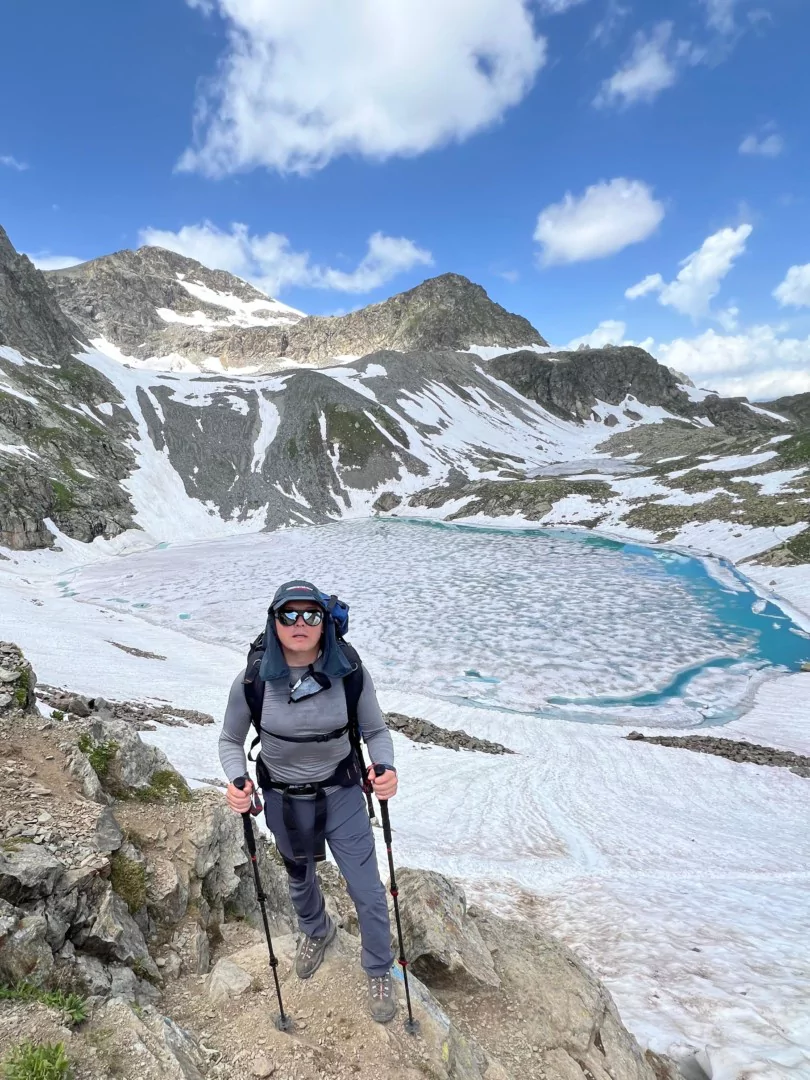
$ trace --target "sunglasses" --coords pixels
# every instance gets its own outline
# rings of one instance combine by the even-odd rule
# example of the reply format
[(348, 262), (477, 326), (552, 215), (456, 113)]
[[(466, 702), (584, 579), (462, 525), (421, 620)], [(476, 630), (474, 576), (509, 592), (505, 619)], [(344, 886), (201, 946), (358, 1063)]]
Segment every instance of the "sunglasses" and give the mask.
[(291, 627), (295, 625), (300, 615), (307, 627), (314, 627), (318, 626), (322, 623), (324, 615), (323, 611), (318, 609), (312, 610), (299, 611), (288, 609), (281, 609), (275, 613), (275, 619), (285, 627)]
[(294, 703), (331, 688), (331, 680), (323, 672), (315, 671), (312, 666), (290, 687), (288, 703)]

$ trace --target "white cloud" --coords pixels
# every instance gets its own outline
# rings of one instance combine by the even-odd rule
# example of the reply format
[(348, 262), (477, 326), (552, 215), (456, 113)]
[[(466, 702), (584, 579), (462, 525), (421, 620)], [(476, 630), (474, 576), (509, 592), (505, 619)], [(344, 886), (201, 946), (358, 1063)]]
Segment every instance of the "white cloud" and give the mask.
[(810, 307), (810, 263), (802, 265), (794, 265), (789, 269), (785, 278), (773, 291), (773, 295), (782, 306)]
[(785, 144), (783, 138), (780, 134), (773, 132), (769, 134), (764, 133), (760, 136), (751, 133), (743, 139), (739, 147), (739, 153), (747, 155), (754, 155), (772, 158), (780, 156), (784, 149)]
[(541, 10), (548, 14), (554, 15), (561, 14), (585, 1), (586, 0), (537, 0)]
[(593, 348), (602, 348), (609, 344), (616, 345), (624, 343), (626, 324), (619, 320), (603, 320), (591, 333), (573, 339), (564, 347), (568, 350), (576, 350), (582, 345), (587, 345)]
[(710, 303), (720, 290), (720, 283), (730, 271), (735, 261), (745, 250), (746, 242), (752, 231), (752, 225), (744, 224), (735, 229), (725, 228), (709, 236), (698, 251), (694, 252), (681, 262), (681, 271), (672, 282), (666, 284), (660, 274), (651, 275), (625, 291), (625, 297), (635, 299), (653, 291), (657, 291), (661, 305), (672, 307), (679, 312), (695, 318), (710, 315)]
[(85, 260), (69, 255), (57, 255), (46, 252), (38, 253), (26, 253), (37, 268), (44, 271), (64, 268), (80, 264)]
[(591, 32), (590, 40), (604, 46), (612, 42), (620, 25), (631, 12), (631, 7), (622, 5), (618, 0), (608, 0), (604, 16), (595, 24)]
[(706, 8), (707, 23), (709, 27), (725, 35), (733, 34), (736, 28), (734, 10), (738, 0), (702, 0)]
[(711, 329), (692, 339), (679, 339), (652, 347), (654, 354), (663, 363), (687, 374), (698, 384), (709, 386), (725, 396), (746, 396), (753, 400), (766, 400), (785, 395), (810, 391), (810, 337), (803, 339), (785, 337), (772, 325), (757, 325), (734, 335), (722, 335)]
[(641, 102), (651, 102), (664, 90), (674, 85), (683, 67), (697, 64), (705, 60), (705, 52), (687, 41), (672, 39), (673, 23), (666, 21), (656, 25), (648, 36), (642, 31), (635, 35), (633, 51), (625, 65), (617, 70), (610, 78), (604, 81), (593, 102), (598, 107), (620, 106), (624, 107)]
[[(181, 156), (179, 168), (217, 176), (261, 166), (285, 172), (307, 173), (346, 153), (378, 160), (418, 154), (454, 140), (461, 141), (502, 119), (505, 112), (523, 99), (546, 60), (546, 40), (536, 32), (532, 16), (534, 0), (350, 0), (338, 4), (312, 0), (186, 0), (200, 10), (217, 9), (228, 25), (228, 52), (197, 102), (194, 145)], [(549, 0), (552, 7), (571, 6), (560, 0)]]
[(561, 202), (546, 207), (538, 217), (534, 238), (541, 246), (541, 256), (543, 264), (569, 263), (605, 257), (613, 254), (632, 244), (646, 240), (657, 228), (666, 213), (663, 204), (655, 199), (651, 188), (641, 181), (617, 178), (608, 182), (604, 181), (590, 187), (579, 198), (568, 192)]
[(141, 230), (139, 237), (141, 244), (160, 246), (195, 259), (208, 267), (223, 269), (252, 282), (272, 296), (291, 285), (347, 292), (365, 293), (383, 285), (400, 273), (420, 265), (429, 266), (433, 261), (431, 254), (404, 237), (389, 237), (377, 231), (369, 238), (367, 252), (355, 269), (349, 272), (313, 264), (308, 253), (293, 251), (287, 237), (281, 234), (250, 235), (247, 225), (234, 223), (228, 233), (207, 221), (200, 224), (184, 226), (176, 232), (148, 228)]
[(655, 291), (659, 291), (663, 288), (665, 284), (661, 275), (657, 273), (646, 276), (641, 282), (625, 290), (625, 298), (632, 300), (636, 299)]
[(496, 271), (497, 276), (511, 284), (514, 284), (518, 282), (520, 278), (520, 273), (516, 270), (508, 270)]
[(30, 168), (28, 164), (17, 159), (11, 155), (0, 155), (0, 166), (7, 167), (17, 171), (24, 171)]

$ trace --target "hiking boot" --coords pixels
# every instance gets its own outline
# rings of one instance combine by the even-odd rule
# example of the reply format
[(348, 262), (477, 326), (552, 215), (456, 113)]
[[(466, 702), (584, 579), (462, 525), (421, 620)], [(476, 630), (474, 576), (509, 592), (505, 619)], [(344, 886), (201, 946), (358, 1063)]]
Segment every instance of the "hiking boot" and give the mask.
[(304, 936), (298, 948), (295, 965), (296, 976), (303, 980), (310, 978), (320, 966), (323, 960), (325, 952), (328, 946), (335, 938), (337, 931), (336, 925), (332, 923), (326, 937), (314, 937)]
[(368, 976), (369, 1003), (372, 1019), (379, 1023), (385, 1023), (393, 1019), (397, 1010), (397, 1004), (393, 986), (391, 971), (382, 976)]

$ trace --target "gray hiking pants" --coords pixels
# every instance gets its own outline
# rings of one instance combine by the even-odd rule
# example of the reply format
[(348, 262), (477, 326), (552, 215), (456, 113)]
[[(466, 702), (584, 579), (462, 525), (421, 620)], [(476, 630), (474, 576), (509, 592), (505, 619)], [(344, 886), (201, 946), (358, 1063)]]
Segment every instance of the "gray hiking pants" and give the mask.
[[(361, 788), (354, 786), (327, 792), (326, 840), (344, 879), (357, 911), (362, 943), (361, 964), (369, 975), (380, 976), (389, 972), (394, 960), (386, 893), (380, 878), (372, 829)], [(324, 937), (330, 929), (330, 921), (316, 874), (314, 858), (295, 863), (284, 823), (281, 792), (265, 789), (264, 793), (266, 821), (287, 867), (291, 900), (298, 917), (299, 930), (307, 936)], [(313, 798), (294, 798), (292, 802), (300, 836), (312, 836), (315, 811)]]

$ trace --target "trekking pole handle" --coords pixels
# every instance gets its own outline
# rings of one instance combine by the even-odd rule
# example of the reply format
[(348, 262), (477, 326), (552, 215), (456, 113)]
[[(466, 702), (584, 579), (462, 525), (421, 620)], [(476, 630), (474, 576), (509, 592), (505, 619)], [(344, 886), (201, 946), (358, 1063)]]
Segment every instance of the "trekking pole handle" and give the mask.
[[(383, 824), (383, 833), (386, 844), (392, 843), (392, 835), (387, 800), (379, 799)], [(387, 771), (384, 765), (378, 764), (374, 764), (374, 770), (375, 776), (380, 777)]]

